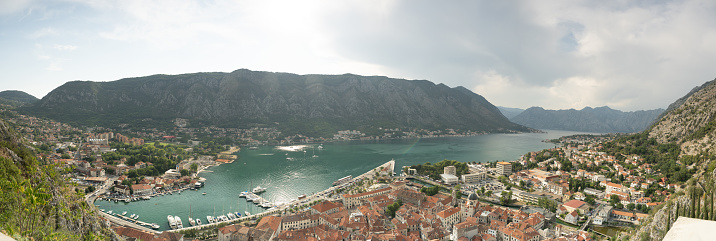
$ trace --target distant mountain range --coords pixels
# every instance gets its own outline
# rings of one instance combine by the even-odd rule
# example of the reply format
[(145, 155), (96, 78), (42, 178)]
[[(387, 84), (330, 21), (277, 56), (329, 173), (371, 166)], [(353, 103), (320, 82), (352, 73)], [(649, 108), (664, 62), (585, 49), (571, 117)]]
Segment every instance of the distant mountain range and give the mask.
[(514, 117), (518, 115), (524, 111), (524, 109), (507, 107), (497, 106), (497, 107), (501, 112), (503, 115), (509, 119)]
[(448, 128), (496, 133), (533, 131), (528, 128), (511, 122), (493, 105), (481, 96), (461, 87), (454, 88), (424, 80), (405, 80), (378, 76), (340, 75), (302, 75), (254, 71), (242, 69), (229, 73), (197, 73), (177, 75), (157, 75), (106, 82), (78, 81), (69, 82), (57, 88), (35, 103), (21, 108), (23, 112), (66, 122), (83, 125), (116, 126), (122, 124), (138, 126), (171, 126), (171, 120), (178, 118), (189, 119), (191, 125), (198, 126), (213, 125), (225, 127), (276, 126), (282, 131), (300, 133), (313, 136), (333, 134), (338, 130), (382, 127), (386, 128), (405, 127), (432, 129), (444, 129)]
[[(605, 106), (595, 108), (587, 107), (581, 110), (570, 109), (568, 110), (546, 110), (540, 107), (532, 107), (519, 113), (509, 118), (512, 122), (536, 129), (565, 130), (604, 133), (631, 133), (645, 131), (664, 111), (664, 109), (659, 109), (642, 111), (626, 112), (615, 110)], [(520, 109), (512, 108), (509, 110), (500, 109), (505, 113), (510, 111), (515, 112)], [(512, 114), (504, 114), (507, 116)]]
[(9, 90), (5, 91), (0, 91), (0, 104), (15, 106), (20, 106), (26, 104), (33, 103), (39, 100), (35, 97), (22, 91), (14, 90)]

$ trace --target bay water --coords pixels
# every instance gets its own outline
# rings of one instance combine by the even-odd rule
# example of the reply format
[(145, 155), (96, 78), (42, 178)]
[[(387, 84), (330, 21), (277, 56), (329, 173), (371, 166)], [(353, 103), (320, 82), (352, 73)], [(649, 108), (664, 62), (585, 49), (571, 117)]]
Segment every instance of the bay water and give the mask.
[(260, 195), (271, 202), (287, 202), (303, 194), (309, 195), (329, 188), (335, 180), (349, 175), (358, 176), (392, 159), (396, 161), (396, 173), (400, 173), (403, 166), (407, 166), (429, 162), (436, 163), (445, 159), (466, 162), (486, 162), (498, 160), (514, 160), (529, 152), (555, 147), (555, 144), (543, 142), (543, 140), (582, 133), (569, 131), (545, 131), (547, 133), (495, 134), (465, 137), (450, 137), (371, 141), (355, 141), (301, 145), (289, 147), (262, 146), (255, 150), (244, 148), (236, 154), (240, 157), (232, 163), (208, 168), (206, 172), (198, 174), (206, 179), (205, 186), (197, 191), (186, 190), (179, 194), (168, 195), (155, 197), (150, 200), (128, 203), (101, 201), (94, 202), (100, 209), (111, 210), (116, 213), (127, 211), (127, 215), (138, 214), (141, 221), (160, 224), (162, 230), (168, 229), (167, 215), (180, 216), (185, 226), (189, 226), (188, 217), (199, 218), (206, 224), (206, 215), (218, 216), (231, 212), (248, 212), (255, 214), (265, 210), (239, 197), (240, 192), (249, 191), (257, 186), (266, 187), (267, 191)]

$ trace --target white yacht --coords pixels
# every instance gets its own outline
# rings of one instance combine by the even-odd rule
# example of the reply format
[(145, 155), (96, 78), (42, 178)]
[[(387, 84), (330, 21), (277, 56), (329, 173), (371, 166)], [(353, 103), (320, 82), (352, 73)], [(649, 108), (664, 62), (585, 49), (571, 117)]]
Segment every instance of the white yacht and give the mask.
[(239, 197), (242, 197), (246, 198), (249, 193), (248, 191), (244, 191), (240, 193)]
[(258, 186), (251, 191), (256, 194), (261, 193), (266, 191), (266, 188), (263, 188), (259, 186)]
[(168, 215), (167, 218), (169, 224), (171, 229), (176, 229), (177, 227), (176, 222), (173, 216), (172, 215)]
[(158, 224), (154, 223), (153, 223), (150, 225), (152, 229), (159, 229), (160, 227)]
[(121, 214), (122, 216), (126, 215), (127, 211), (125, 211)]
[(251, 213), (247, 211), (245, 211), (246, 216), (251, 216)]
[(189, 222), (191, 226), (195, 226), (196, 224), (195, 220), (190, 217), (188, 218), (189, 220)]
[(213, 217), (211, 216), (207, 216), (207, 220), (210, 224), (213, 223), (214, 223)]
[(200, 219), (198, 217), (196, 220), (197, 225), (202, 225), (202, 223)]
[(175, 216), (174, 218), (176, 222), (177, 228), (181, 229), (182, 227), (183, 229), (183, 224), (180, 218), (181, 217)]

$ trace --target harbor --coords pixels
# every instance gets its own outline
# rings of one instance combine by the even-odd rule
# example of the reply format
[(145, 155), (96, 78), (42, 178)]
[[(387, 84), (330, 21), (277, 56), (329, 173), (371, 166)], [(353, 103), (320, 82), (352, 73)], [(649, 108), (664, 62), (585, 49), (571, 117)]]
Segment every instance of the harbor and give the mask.
[[(420, 140), (396, 140), (385, 142), (329, 143), (318, 149), (316, 145), (306, 145), (302, 148), (288, 148), (280, 149), (274, 146), (259, 146), (255, 148), (244, 148), (237, 154), (241, 157), (234, 162), (210, 167), (198, 174), (205, 179), (204, 186), (197, 190), (184, 190), (170, 194), (152, 196), (149, 200), (125, 201), (104, 199), (93, 202), (98, 208), (121, 213), (125, 211), (140, 215), (138, 222), (149, 224), (155, 223), (160, 226), (156, 231), (172, 230), (167, 215), (178, 216), (183, 222), (183, 230), (211, 225), (207, 217), (213, 218), (226, 216), (226, 220), (219, 220), (219, 224), (245, 221), (282, 211), (288, 208), (294, 209), (309, 204), (308, 200), (329, 199), (336, 200), (341, 195), (333, 195), (333, 192), (351, 183), (349, 182), (332, 187), (333, 182), (341, 183), (347, 180), (360, 180), (388, 160), (395, 159), (396, 165), (402, 166), (420, 164), (446, 159), (464, 161), (508, 160), (516, 158), (528, 151), (547, 148), (552, 145), (541, 141), (570, 133), (558, 132), (553, 134), (525, 134), (491, 135), (457, 138), (435, 138)], [(242, 192), (251, 192), (259, 186), (267, 190), (257, 195), (261, 198), (255, 203), (240, 196)], [(118, 221), (151, 231), (151, 228), (113, 216)], [(493, 148), (492, 143), (512, 143), (516, 145), (500, 145), (501, 148)], [(192, 218), (197, 226), (191, 226), (188, 218)], [(231, 212), (235, 218), (230, 217)]]

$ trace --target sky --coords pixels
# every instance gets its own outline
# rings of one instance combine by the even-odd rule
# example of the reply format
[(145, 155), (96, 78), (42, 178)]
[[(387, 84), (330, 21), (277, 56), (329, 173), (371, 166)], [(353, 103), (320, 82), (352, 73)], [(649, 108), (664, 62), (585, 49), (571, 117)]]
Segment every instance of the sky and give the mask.
[(563, 109), (606, 106), (625, 111), (665, 108), (693, 88), (716, 77), (716, 0), (645, 1), (511, 1), (473, 0), (459, 1), (387, 0), (304, 1), (142, 0), (60, 0), (54, 1), (0, 0), (0, 90), (21, 90), (40, 98), (66, 82), (77, 80), (106, 81), (157, 74), (175, 74), (201, 72), (230, 72), (237, 69), (304, 74), (340, 74), (377, 75), (405, 79), (423, 79), (453, 87), (462, 86), (484, 97), (494, 105), (521, 108), (539, 106), (549, 109)]

